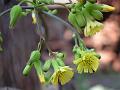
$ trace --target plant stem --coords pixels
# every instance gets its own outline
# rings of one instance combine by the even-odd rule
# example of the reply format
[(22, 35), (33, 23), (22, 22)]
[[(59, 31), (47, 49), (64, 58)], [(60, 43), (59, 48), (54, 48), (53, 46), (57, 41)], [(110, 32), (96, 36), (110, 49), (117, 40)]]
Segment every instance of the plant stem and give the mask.
[(59, 3), (53, 3), (59, 5), (60, 5), (64, 7), (68, 10), (69, 13), (70, 11), (66, 5), (67, 4)]
[[(8, 9), (0, 13), (0, 17), (4, 15), (9, 12), (10, 12), (11, 8)], [(34, 7), (32, 6), (21, 6), (23, 10), (24, 9), (34, 9)]]
[(75, 45), (78, 46), (79, 45), (77, 39), (76, 34), (73, 34), (74, 42), (75, 40)]
[(21, 4), (26, 2), (31, 4), (34, 5), (35, 5), (35, 3), (31, 1), (26, 0), (22, 0), (18, 5), (22, 5)]
[(72, 3), (72, 0), (69, 0), (70, 3)]
[(63, 90), (63, 88), (60, 82), (59, 82), (58, 86), (58, 90)]
[[(50, 16), (50, 17), (55, 19), (59, 21), (65, 25), (73, 31), (77, 36), (78, 37), (80, 38), (78, 38), (80, 43), (81, 39), (82, 40), (78, 33), (70, 24), (58, 17), (47, 12), (43, 11), (39, 9), (41, 13), (46, 14), (44, 15)], [(34, 9), (36, 7), (30, 6), (20, 6), (24, 9)], [(1, 16), (5, 14), (11, 10), (12, 9), (8, 9), (8, 10), (3, 11), (5, 12), (0, 13), (0, 17)]]

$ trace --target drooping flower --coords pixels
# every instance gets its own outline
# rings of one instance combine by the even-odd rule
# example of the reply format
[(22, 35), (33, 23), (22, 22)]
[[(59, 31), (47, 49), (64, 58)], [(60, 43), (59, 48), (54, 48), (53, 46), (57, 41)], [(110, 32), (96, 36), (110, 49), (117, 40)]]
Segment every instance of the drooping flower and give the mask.
[(101, 4), (102, 10), (100, 11), (105, 12), (110, 12), (115, 10), (115, 7), (103, 4), (102, 6)]
[(35, 11), (32, 11), (32, 23), (35, 24), (36, 24), (37, 20), (36, 18)]
[(55, 71), (54, 72), (52, 76), (51, 77), (51, 81), (53, 85), (58, 85), (60, 83), (62, 85), (63, 85), (69, 82), (72, 78), (74, 74), (73, 69), (68, 66), (63, 66), (63, 67), (58, 65), (56, 61), (54, 59), (53, 64), (54, 62), (53, 66)]
[(73, 75), (74, 74), (72, 69), (68, 66), (63, 66), (65, 67), (61, 67), (57, 70), (56, 70), (52, 76), (52, 82), (54, 85), (58, 85), (58, 83), (62, 83), (60, 84), (63, 85), (67, 83), (72, 79)]
[(81, 72), (87, 73), (91, 73), (96, 72), (99, 66), (99, 59), (97, 54), (93, 51), (82, 51), (80, 52), (81, 56), (81, 57), (76, 60), (73, 61), (73, 63), (77, 65), (77, 69), (78, 73), (83, 73)]
[(38, 61), (34, 62), (34, 66), (36, 70), (40, 83), (43, 84), (45, 83), (45, 78), (44, 73), (42, 69), (41, 62), (40, 60), (36, 60)]
[(41, 84), (44, 84), (45, 82), (45, 78), (44, 74), (39, 74), (38, 77)]
[(89, 20), (87, 22), (87, 26), (85, 27), (84, 32), (85, 36), (92, 36), (96, 34), (96, 33), (101, 31), (103, 28), (103, 24), (99, 22), (94, 20), (95, 21)]

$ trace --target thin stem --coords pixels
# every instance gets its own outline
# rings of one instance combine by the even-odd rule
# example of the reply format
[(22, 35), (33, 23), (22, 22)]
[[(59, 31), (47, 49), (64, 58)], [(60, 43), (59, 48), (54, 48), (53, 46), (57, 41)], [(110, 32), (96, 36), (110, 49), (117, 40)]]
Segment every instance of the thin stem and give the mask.
[(41, 39), (45, 40), (42, 29), (42, 23), (41, 19), (37, 10), (35, 10), (36, 23), (37, 30), (36, 33), (37, 31)]
[(42, 13), (48, 16), (50, 16), (50, 17), (55, 19), (62, 23), (69, 28), (75, 33), (76, 33), (78, 32), (74, 29), (76, 28), (74, 28), (68, 23), (62, 19), (56, 16), (44, 11), (41, 11)]
[(85, 51), (86, 47), (82, 39), (79, 34), (80, 33), (76, 33), (77, 38), (79, 43), (79, 45), (83, 51), (84, 49)]
[[(43, 11), (40, 11), (43, 13), (59, 21), (65, 25), (73, 31), (77, 37), (80, 45), (81, 41), (82, 43), (83, 41), (79, 34), (71, 25), (60, 18), (47, 12)], [(83, 46), (85, 47), (84, 43)]]
[(41, 48), (43, 43), (42, 41), (43, 41), (40, 37), (40, 41), (39, 41), (37, 49), (41, 52)]
[(35, 5), (35, 3), (31, 1), (26, 0), (22, 0), (18, 5), (21, 5), (22, 3), (26, 3), (26, 2), (31, 4), (34, 5)]
[(60, 82), (59, 82), (58, 86), (58, 90), (63, 90), (63, 88)]
[[(75, 29), (75, 27), (74, 29), (71, 25), (60, 18), (47, 12), (43, 11), (39, 9), (42, 13), (48, 16), (50, 16), (50, 17), (55, 19), (59, 21), (65, 25), (69, 28), (76, 34), (77, 34), (77, 38), (79, 36), (78, 40), (79, 39), (81, 39), (81, 38), (78, 33)], [(20, 6), (24, 9), (34, 9), (36, 7), (30, 6)], [(5, 12), (0, 13), (0, 17), (1, 16), (5, 14), (11, 10), (12, 9), (8, 9), (8, 10), (3, 11)], [(80, 40), (79, 41), (80, 43)]]
[(0, 17), (9, 12), (11, 9), (8, 9), (0, 13)]
[(41, 18), (41, 21), (45, 31), (44, 33), (45, 39), (46, 41), (48, 38), (48, 28), (43, 16), (42, 17), (41, 13), (38, 13), (40, 18)]
[(73, 34), (74, 42), (75, 40), (75, 45), (78, 46), (79, 45), (77, 39), (76, 34)]
[(69, 13), (70, 11), (66, 5), (67, 4), (59, 3), (53, 3), (59, 5), (60, 5), (64, 7), (68, 10)]
[(49, 47), (47, 42), (48, 38), (48, 28), (43, 16), (41, 14), (40, 12), (39, 15), (41, 18), (42, 23), (44, 27), (45, 33), (44, 32), (45, 38), (46, 43), (45, 44), (50, 54), (54, 55), (54, 53)]
[[(11, 8), (8, 9), (0, 13), (0, 17), (4, 15), (9, 12), (10, 12)], [(21, 6), (23, 10), (24, 9), (34, 9), (34, 7), (32, 6)]]
[(70, 3), (72, 3), (72, 0), (69, 0)]

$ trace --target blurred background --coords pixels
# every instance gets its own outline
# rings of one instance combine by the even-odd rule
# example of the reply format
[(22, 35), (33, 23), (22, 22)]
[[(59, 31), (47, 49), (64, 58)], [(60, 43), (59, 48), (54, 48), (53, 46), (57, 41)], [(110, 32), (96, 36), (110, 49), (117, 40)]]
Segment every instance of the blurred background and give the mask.
[[(4, 42), (3, 42), (2, 46), (4, 50), (3, 52), (0, 52), (0, 90), (58, 90), (59, 88), (51, 85), (45, 86), (40, 85), (36, 73), (34, 69), (32, 69), (32, 71), (28, 77), (24, 77), (22, 74), (22, 71), (27, 61), (32, 50), (36, 49), (38, 41), (39, 41), (39, 36), (35, 31), (35, 27), (32, 23), (31, 15), (28, 15), (28, 17), (24, 17), (18, 22), (16, 27), (15, 30), (9, 30), (8, 26), (9, 24), (9, 12), (7, 15), (0, 17), (0, 31), (2, 34)], [(97, 52), (98, 53), (102, 56), (99, 71), (93, 74), (76, 74), (72, 81), (67, 84), (60, 89), (63, 90), (68, 90), (66, 89), (73, 90), (120, 90), (120, 0), (98, 0), (98, 3), (104, 3), (116, 7), (116, 11), (115, 11), (111, 13), (104, 13), (104, 20), (102, 21), (104, 24), (104, 28), (101, 32), (94, 36), (90, 38), (83, 38), (88, 48), (95, 48)], [(74, 43), (72, 39), (72, 33), (65, 25), (54, 19), (46, 16), (47, 24), (49, 29), (48, 34), (49, 35), (48, 39), (48, 43), (50, 47), (53, 51), (62, 51), (66, 52), (66, 56), (67, 56), (65, 63), (69, 65), (71, 65), (73, 59), (72, 50)], [(13, 5), (19, 3), (15, 0), (0, 0), (0, 12), (1, 12), (7, 9)], [(61, 8), (57, 9), (59, 10), (58, 16), (67, 21), (67, 17), (68, 13), (65, 9)], [(45, 47), (43, 52), (42, 59), (43, 61), (47, 59), (48, 57), (48, 53)], [(64, 0), (62, 0), (63, 3)]]

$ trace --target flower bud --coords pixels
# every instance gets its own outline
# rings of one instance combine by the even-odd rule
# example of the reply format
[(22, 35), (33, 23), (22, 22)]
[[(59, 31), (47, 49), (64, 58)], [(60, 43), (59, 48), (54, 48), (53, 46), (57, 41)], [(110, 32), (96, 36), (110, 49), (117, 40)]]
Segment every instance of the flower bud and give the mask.
[(43, 71), (47, 72), (49, 69), (51, 65), (51, 60), (46, 60), (44, 66), (43, 67)]
[(40, 56), (40, 52), (37, 50), (33, 51), (32, 51), (30, 58), (30, 60), (33, 60), (31, 61), (35, 60), (39, 60)]
[(110, 12), (115, 10), (115, 7), (114, 7), (107, 5), (104, 4), (100, 7), (102, 7), (102, 10), (100, 11), (105, 12)]
[(13, 6), (10, 12), (10, 21), (9, 28), (14, 28), (14, 27), (16, 24), (21, 15), (22, 10), (21, 6), (17, 5)]
[(32, 65), (29, 65), (27, 64), (24, 69), (23, 71), (23, 75), (25, 76), (29, 76), (28, 75), (30, 72), (32, 68)]

